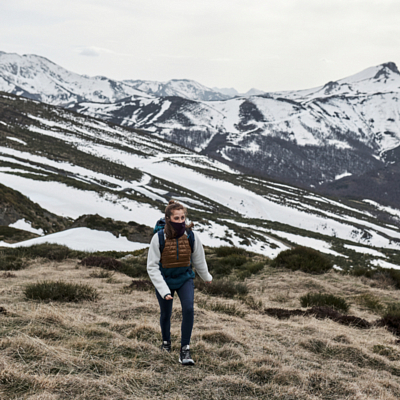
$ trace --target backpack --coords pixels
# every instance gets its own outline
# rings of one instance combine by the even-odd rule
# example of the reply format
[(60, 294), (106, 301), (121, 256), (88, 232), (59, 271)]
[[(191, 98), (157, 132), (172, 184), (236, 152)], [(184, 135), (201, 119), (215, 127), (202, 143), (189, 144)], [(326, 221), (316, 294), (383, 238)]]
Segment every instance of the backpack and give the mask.
[[(162, 253), (164, 249), (165, 245), (164, 231), (165, 223), (165, 219), (161, 217), (156, 223), (155, 227), (153, 231), (153, 234), (158, 233), (159, 243), (160, 249), (160, 253)], [(192, 254), (194, 250), (194, 244), (195, 240), (193, 231), (189, 228), (186, 232), (188, 237), (191, 249)]]

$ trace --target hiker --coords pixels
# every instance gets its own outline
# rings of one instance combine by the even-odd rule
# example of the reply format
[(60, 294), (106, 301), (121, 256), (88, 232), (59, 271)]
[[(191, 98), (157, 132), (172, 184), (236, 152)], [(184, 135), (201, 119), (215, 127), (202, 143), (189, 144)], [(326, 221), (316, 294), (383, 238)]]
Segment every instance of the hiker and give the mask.
[(172, 312), (173, 300), (175, 292), (179, 295), (182, 309), (181, 344), (179, 362), (183, 365), (195, 365), (190, 355), (190, 341), (194, 319), (194, 285), (193, 280), (195, 276), (192, 266), (194, 267), (201, 278), (211, 284), (212, 278), (208, 270), (203, 247), (198, 235), (192, 231), (193, 223), (186, 225), (187, 210), (181, 203), (171, 199), (165, 210), (165, 218), (158, 221), (155, 229), (155, 233), (151, 241), (147, 261), (147, 270), (150, 278), (156, 289), (156, 294), (160, 307), (160, 320), (162, 339), (161, 349), (169, 352), (171, 351), (170, 320)]

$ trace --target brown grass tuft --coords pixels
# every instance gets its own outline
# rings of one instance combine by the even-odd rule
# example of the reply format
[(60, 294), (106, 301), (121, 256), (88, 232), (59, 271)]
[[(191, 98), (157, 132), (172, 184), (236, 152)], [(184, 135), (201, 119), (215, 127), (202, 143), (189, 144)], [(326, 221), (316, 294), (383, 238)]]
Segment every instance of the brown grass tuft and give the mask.
[[(311, 275), (298, 271), (280, 270), (266, 266), (260, 273), (245, 279), (249, 294), (225, 298), (217, 294), (212, 296), (197, 290), (195, 294), (195, 322), (190, 351), (197, 365), (189, 370), (178, 364), (181, 322), (179, 298), (174, 299), (171, 325), (172, 353), (160, 351), (159, 308), (154, 291), (123, 290), (132, 283), (132, 278), (118, 271), (112, 270), (114, 282), (111, 286), (105, 279), (90, 277), (87, 268), (77, 268), (78, 260), (68, 260), (59, 262), (37, 259), (12, 279), (0, 279), (0, 303), (7, 313), (0, 313), (0, 399), (43, 400), (128, 400), (132, 399), (197, 400), (232, 400), (257, 399), (314, 400), (318, 399), (397, 400), (400, 389), (400, 348), (396, 343), (397, 337), (384, 326), (372, 326), (368, 329), (359, 329), (353, 324), (345, 325), (325, 316), (332, 311), (315, 310), (309, 315), (296, 312), (300, 298), (313, 289), (344, 298), (351, 304), (351, 316), (367, 321), (376, 321), (378, 312), (357, 297), (369, 293), (369, 300), (379, 299), (385, 310), (395, 313), (400, 302), (400, 291), (389, 288), (372, 288), (364, 277), (346, 276), (331, 272), (321, 275)], [(51, 281), (60, 280), (74, 284), (87, 284), (96, 289), (100, 296), (96, 302), (53, 302), (25, 301), (23, 289), (27, 284), (44, 279)], [(284, 309), (289, 318), (279, 319), (263, 312), (278, 304), (272, 300), (284, 293)]]
[(239, 343), (234, 337), (229, 334), (222, 331), (211, 331), (209, 332), (204, 332), (202, 335), (202, 339), (212, 343), (222, 344), (227, 343)]

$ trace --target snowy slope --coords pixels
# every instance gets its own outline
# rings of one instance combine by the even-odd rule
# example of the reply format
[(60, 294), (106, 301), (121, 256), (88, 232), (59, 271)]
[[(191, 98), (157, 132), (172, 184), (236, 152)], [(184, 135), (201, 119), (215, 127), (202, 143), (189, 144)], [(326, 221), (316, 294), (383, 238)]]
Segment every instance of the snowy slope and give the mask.
[(210, 133), (208, 137), (203, 138), (200, 148), (204, 149), (210, 142), (215, 133), (227, 134), (227, 141), (239, 146), (246, 152), (248, 136), (254, 135), (255, 140), (266, 138), (278, 138), (302, 146), (335, 147), (339, 149), (351, 149), (360, 145), (368, 147), (373, 155), (380, 158), (382, 153), (400, 146), (400, 107), (397, 99), (400, 89), (400, 75), (392, 72), (383, 92), (381, 79), (374, 81), (364, 80), (364, 93), (358, 92), (347, 96), (341, 95), (317, 96), (315, 92), (312, 99), (306, 95), (293, 101), (277, 96), (253, 96), (249, 98), (238, 98), (221, 101), (203, 102), (185, 101), (181, 99), (149, 100), (133, 99), (111, 104), (93, 104), (86, 102), (77, 106), (76, 110), (82, 113), (103, 118), (123, 125), (141, 128), (157, 132), (164, 137), (169, 138), (173, 132), (180, 130), (193, 133), (193, 141), (201, 133)]
[(137, 89), (152, 95), (159, 97), (178, 96), (189, 100), (210, 101), (228, 99), (235, 96), (227, 95), (213, 89), (207, 87), (195, 81), (186, 79), (173, 79), (166, 82), (162, 82), (141, 80), (124, 80), (125, 83)]
[[(271, 93), (246, 97), (237, 97), (222, 101), (197, 101), (174, 97), (153, 100), (129, 99), (111, 104), (96, 104), (88, 102), (77, 104), (73, 109), (79, 112), (126, 126), (144, 129), (160, 137), (233, 164), (245, 171), (249, 171), (305, 187), (319, 188), (322, 193), (335, 193), (340, 189), (340, 195), (364, 198), (368, 196), (373, 200), (400, 208), (399, 194), (400, 188), (400, 110), (399, 101), (400, 75), (395, 64), (387, 63), (366, 70), (356, 75), (309, 90), (293, 92)], [(332, 184), (343, 179), (347, 182), (344, 186)], [(387, 175), (384, 179), (376, 178), (381, 172)], [(368, 189), (364, 182), (370, 182)], [(391, 170), (384, 170), (389, 165)]]
[(321, 193), (375, 201), (386, 206), (400, 208), (400, 116), (399, 101), (400, 75), (395, 63), (388, 63), (369, 68), (353, 76), (313, 89), (293, 92), (267, 93), (221, 100), (202, 101), (214, 91), (190, 80), (172, 80), (168, 82), (135, 81), (117, 82), (100, 77), (90, 78), (71, 73), (41, 57), (0, 53), (0, 89), (54, 104), (61, 104), (74, 111), (129, 128), (140, 128), (161, 139), (166, 139), (197, 152), (216, 158), (242, 171), (272, 178), (303, 187), (315, 189)]
[(58, 105), (66, 105), (84, 100), (96, 102), (113, 102), (120, 99), (131, 96), (136, 96), (149, 97), (149, 95), (122, 82), (118, 82), (101, 76), (91, 77), (70, 72), (47, 59), (36, 55), (26, 55), (20, 56), (16, 54), (0, 52), (0, 90), (11, 93), (31, 98), (51, 104)]
[(312, 89), (297, 91), (292, 91), (278, 92), (273, 95), (280, 96), (294, 100), (298, 100), (303, 102), (311, 99), (342, 95), (344, 96), (349, 95), (357, 96), (362, 95), (368, 95), (378, 93), (385, 93), (398, 92), (400, 88), (400, 74), (396, 64), (389, 62), (377, 66), (371, 67), (349, 77), (333, 82), (329, 82), (323, 86)]
[[(297, 188), (243, 175), (221, 163), (176, 145), (151, 136), (58, 109), (3, 94), (0, 98), (3, 109), (21, 109), (21, 117), (8, 117), (0, 127), (0, 182), (19, 191), (51, 212), (74, 219), (83, 214), (97, 214), (106, 217), (153, 226), (171, 196), (181, 201), (189, 207), (198, 222), (196, 226), (205, 245), (235, 244), (273, 257), (288, 247), (288, 241), (301, 244), (308, 243), (326, 253), (345, 259), (345, 254), (332, 248), (332, 241), (338, 240), (353, 246), (363, 244), (360, 248), (369, 246), (396, 251), (400, 251), (400, 230), (394, 225), (389, 226), (376, 219), (372, 213)], [(23, 116), (26, 120), (23, 129), (17, 124)], [(60, 158), (58, 144), (63, 146), (64, 156)], [(112, 173), (116, 165), (119, 174)], [(363, 207), (376, 208), (365, 203)]]

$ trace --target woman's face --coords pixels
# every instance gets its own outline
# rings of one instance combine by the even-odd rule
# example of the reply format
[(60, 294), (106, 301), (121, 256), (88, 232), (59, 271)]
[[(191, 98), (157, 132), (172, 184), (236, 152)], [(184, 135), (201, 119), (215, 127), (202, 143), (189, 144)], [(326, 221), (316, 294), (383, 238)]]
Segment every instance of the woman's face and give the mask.
[(170, 218), (171, 222), (177, 223), (181, 223), (185, 221), (185, 215), (184, 210), (180, 209), (178, 210), (173, 210)]

